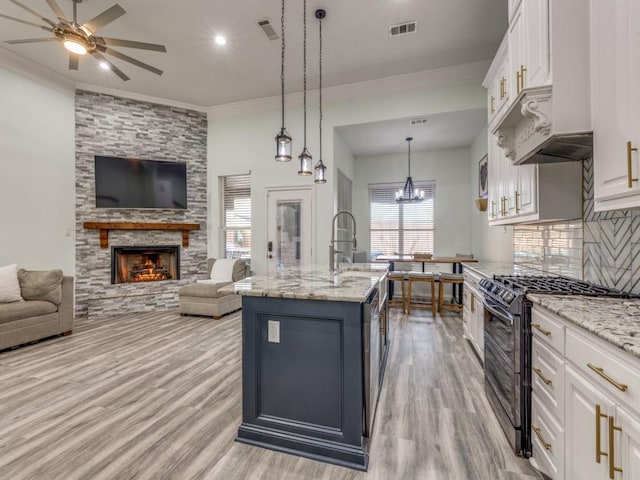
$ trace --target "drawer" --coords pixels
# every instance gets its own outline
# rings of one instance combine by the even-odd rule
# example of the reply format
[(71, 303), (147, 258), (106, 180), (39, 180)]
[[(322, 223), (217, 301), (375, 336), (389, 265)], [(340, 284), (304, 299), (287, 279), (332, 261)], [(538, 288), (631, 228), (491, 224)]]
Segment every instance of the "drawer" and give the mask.
[(532, 449), (532, 454), (531, 463), (538, 469), (555, 480), (563, 478), (564, 474), (564, 428), (543, 404), (535, 393), (532, 396), (532, 423), (531, 427)]
[(470, 287), (477, 290), (479, 289), (479, 283), (480, 281), (483, 277), (475, 273), (470, 271), (467, 269), (468, 270), (464, 270), (463, 275), (465, 283)]
[(533, 336), (554, 349), (561, 354), (564, 354), (565, 328), (561, 321), (554, 319), (552, 313), (547, 310), (534, 305), (532, 309), (531, 322), (531, 329)]
[(532, 365), (531, 382), (533, 391), (538, 397), (562, 423), (564, 420), (564, 403), (565, 363), (563, 358), (558, 355), (534, 335), (532, 342)]
[(636, 408), (640, 403), (640, 361), (632, 356), (594, 336), (568, 328), (566, 344), (566, 359), (571, 362), (584, 373), (587, 379), (600, 389), (607, 392), (614, 397), (627, 404)]

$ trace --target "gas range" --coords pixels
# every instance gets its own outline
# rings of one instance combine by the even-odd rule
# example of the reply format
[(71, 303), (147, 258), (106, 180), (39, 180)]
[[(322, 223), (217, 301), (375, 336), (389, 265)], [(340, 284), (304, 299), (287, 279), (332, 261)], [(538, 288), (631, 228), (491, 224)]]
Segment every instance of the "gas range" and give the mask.
[(497, 275), (492, 279), (481, 279), (480, 288), (484, 294), (492, 298), (514, 314), (519, 314), (527, 293), (558, 295), (580, 295), (602, 297), (631, 298), (635, 296), (626, 292), (601, 286), (586, 282), (565, 277), (537, 275)]

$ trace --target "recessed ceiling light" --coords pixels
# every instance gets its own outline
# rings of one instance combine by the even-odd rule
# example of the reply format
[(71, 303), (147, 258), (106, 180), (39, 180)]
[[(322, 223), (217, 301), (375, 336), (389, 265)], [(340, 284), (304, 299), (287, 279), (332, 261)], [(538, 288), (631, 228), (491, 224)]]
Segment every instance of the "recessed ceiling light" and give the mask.
[(216, 44), (221, 45), (225, 45), (226, 43), (226, 39), (225, 37), (221, 35), (217, 35), (215, 38), (215, 40)]
[(107, 62), (101, 61), (99, 64), (102, 69), (106, 70), (110, 70), (110, 67), (108, 63)]

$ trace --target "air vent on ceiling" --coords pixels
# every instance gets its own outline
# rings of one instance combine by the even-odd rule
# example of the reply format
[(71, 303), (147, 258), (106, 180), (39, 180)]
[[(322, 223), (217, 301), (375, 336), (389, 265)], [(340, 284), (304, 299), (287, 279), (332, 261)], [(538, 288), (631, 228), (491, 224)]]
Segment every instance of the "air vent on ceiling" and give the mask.
[(415, 33), (417, 30), (417, 21), (410, 21), (412, 22), (407, 22), (400, 24), (394, 25), (389, 27), (390, 36), (393, 37), (409, 34)]
[(279, 38), (278, 34), (276, 32), (271, 24), (269, 19), (264, 19), (259, 21), (258, 20), (258, 24), (262, 29), (265, 34), (269, 39), (270, 40), (275, 40)]
[(421, 118), (417, 119), (413, 119), (409, 122), (412, 126), (417, 125), (422, 125), (427, 123), (427, 119), (425, 118)]

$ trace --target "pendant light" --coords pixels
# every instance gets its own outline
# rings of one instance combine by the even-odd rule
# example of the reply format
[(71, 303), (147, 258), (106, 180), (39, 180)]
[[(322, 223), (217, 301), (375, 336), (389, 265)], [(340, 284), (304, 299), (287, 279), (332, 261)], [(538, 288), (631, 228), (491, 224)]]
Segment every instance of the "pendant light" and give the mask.
[(323, 162), (322, 157), (322, 122), (323, 118), (322, 105), (322, 21), (326, 16), (326, 11), (323, 9), (317, 9), (315, 12), (315, 16), (319, 21), (319, 145), (319, 159), (315, 167), (315, 175), (314, 182), (318, 184), (322, 184), (326, 183), (326, 167)]
[(299, 156), (300, 168), (297, 175), (308, 176), (312, 174), (312, 157), (307, 148), (306, 142), (307, 136), (307, 85), (307, 73), (306, 69), (307, 63), (307, 53), (307, 21), (307, 1), (304, 0), (303, 5), (303, 113), (304, 144), (302, 153)]
[(420, 202), (424, 200), (424, 190), (416, 190), (413, 183), (410, 170), (410, 142), (414, 139), (411, 137), (407, 137), (406, 140), (408, 144), (408, 175), (407, 179), (403, 188), (398, 190), (395, 195), (396, 202), (400, 203), (409, 202)]
[(285, 0), (281, 0), (281, 5), (281, 100), (282, 120), (281, 131), (275, 136), (276, 146), (276, 151), (275, 160), (281, 162), (287, 162), (291, 160), (292, 156), (292, 139), (286, 130), (284, 121), (285, 113), (284, 101), (285, 91), (284, 83), (285, 79), (284, 69), (285, 63), (285, 28), (284, 24), (285, 6)]

